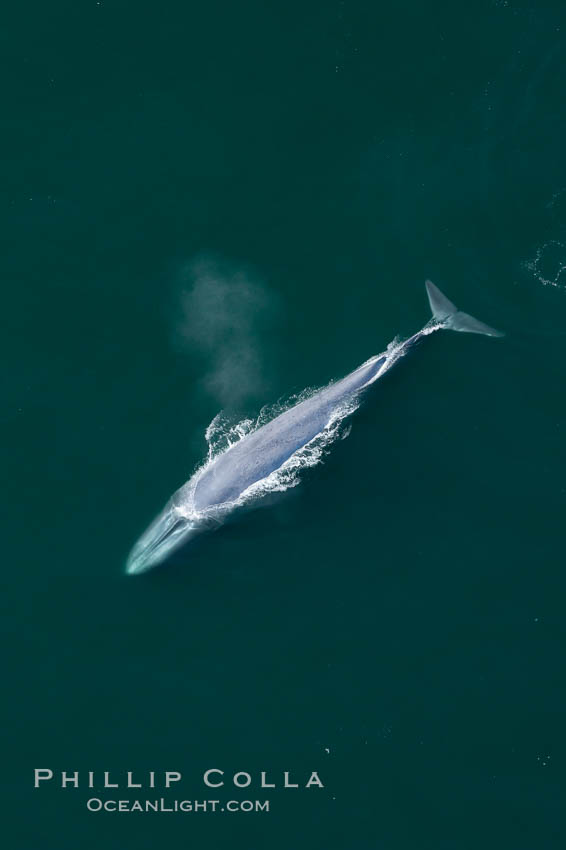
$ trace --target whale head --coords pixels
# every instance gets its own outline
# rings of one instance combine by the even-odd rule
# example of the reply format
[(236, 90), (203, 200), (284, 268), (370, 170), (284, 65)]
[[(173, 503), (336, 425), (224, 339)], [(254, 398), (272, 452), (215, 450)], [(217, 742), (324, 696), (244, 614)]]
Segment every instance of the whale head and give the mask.
[(131, 550), (126, 563), (126, 573), (131, 574), (139, 574), (165, 561), (171, 554), (191, 537), (200, 530), (199, 522), (185, 516), (171, 500), (159, 515), (150, 525)]

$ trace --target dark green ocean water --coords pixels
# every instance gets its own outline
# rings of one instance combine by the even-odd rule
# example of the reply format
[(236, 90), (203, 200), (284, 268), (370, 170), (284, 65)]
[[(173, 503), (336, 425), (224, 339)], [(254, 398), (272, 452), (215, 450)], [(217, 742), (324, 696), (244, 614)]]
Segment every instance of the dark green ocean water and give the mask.
[[(563, 3), (493, 2), (147, 3), (77, 1), (6, 6), (0, 35), (3, 91), (0, 136), (4, 474), (2, 577), (5, 637), (4, 688), (3, 845), (9, 850), (149, 850), (155, 848), (382, 850), (549, 849), (564, 846), (560, 808), (564, 779), (564, 619), (566, 271), (566, 10)], [(437, 333), (387, 375), (353, 418), (351, 433), (293, 489), (242, 515), (165, 567), (138, 578), (124, 575), (125, 558), (139, 534), (206, 454), (205, 427), (222, 408), (233, 422), (306, 387), (323, 385), (428, 321), (424, 279), (429, 276), (462, 308), (506, 332), (505, 339)], [(88, 788), (33, 787), (33, 768), (73, 771), (180, 770), (183, 787), (136, 795), (192, 799), (271, 799), (268, 813), (88, 813)], [(201, 773), (212, 767), (255, 776), (251, 789), (206, 790)], [(326, 788), (260, 790), (261, 770), (280, 779), (286, 769), (302, 782), (317, 770)], [(94, 796), (132, 798), (136, 793), (98, 791)]]

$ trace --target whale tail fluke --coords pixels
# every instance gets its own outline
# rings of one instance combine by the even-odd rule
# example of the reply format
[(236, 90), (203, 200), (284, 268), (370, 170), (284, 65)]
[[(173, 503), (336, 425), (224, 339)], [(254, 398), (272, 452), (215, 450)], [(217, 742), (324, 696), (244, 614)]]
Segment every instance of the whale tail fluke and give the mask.
[(496, 337), (504, 336), (503, 333), (485, 324), (460, 310), (428, 279), (425, 284), (433, 317), (445, 328), (455, 331), (475, 333)]

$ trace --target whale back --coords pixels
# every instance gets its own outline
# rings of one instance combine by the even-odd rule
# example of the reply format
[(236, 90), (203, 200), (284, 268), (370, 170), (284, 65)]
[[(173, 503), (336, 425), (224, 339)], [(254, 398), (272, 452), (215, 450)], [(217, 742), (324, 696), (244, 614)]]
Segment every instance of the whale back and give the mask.
[(310, 398), (298, 403), (254, 432), (247, 435), (221, 455), (203, 472), (197, 483), (194, 494), (194, 506), (197, 511), (236, 500), (248, 487), (266, 477), (279, 468), (297, 451), (321, 433), (328, 424), (336, 410), (375, 379), (386, 358), (382, 356), (369, 361), (339, 381), (317, 392)]

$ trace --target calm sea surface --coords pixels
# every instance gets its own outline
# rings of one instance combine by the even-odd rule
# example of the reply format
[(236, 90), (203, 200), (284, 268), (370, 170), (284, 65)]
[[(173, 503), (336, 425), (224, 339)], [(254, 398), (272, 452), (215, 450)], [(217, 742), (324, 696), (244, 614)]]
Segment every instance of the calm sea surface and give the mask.
[[(559, 805), (564, 782), (564, 544), (566, 496), (566, 10), (562, 4), (516, 2), (300, 3), (134, 3), (94, 1), (19, 4), (6, 14), (0, 38), (2, 64), (0, 254), (4, 354), (3, 621), (7, 628), (3, 710), (8, 756), (3, 769), (6, 847), (15, 850), (151, 850), (162, 848), (378, 850), (550, 850), (564, 846)], [(351, 420), (351, 430), (296, 486), (241, 515), (160, 569), (138, 578), (123, 573), (128, 551), (153, 517), (207, 454), (205, 429), (222, 409), (225, 429), (308, 387), (322, 386), (426, 323), (429, 313), (423, 283), (428, 276), (463, 309), (507, 333), (502, 341), (464, 334), (435, 333), (375, 386)], [(182, 771), (183, 783), (170, 791), (33, 788), (33, 768), (73, 771)], [(88, 797), (271, 800), (268, 813), (94, 814), (85, 809)], [(208, 768), (252, 773), (250, 789), (205, 789), (201, 774)], [(261, 790), (260, 771), (280, 784), (285, 770), (301, 785), (317, 770), (326, 788)]]

